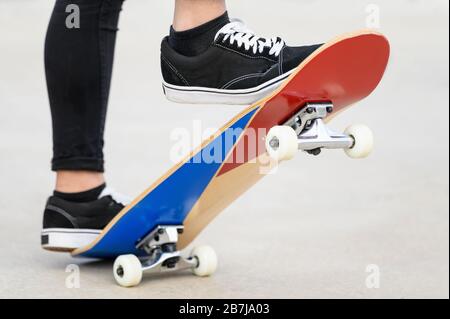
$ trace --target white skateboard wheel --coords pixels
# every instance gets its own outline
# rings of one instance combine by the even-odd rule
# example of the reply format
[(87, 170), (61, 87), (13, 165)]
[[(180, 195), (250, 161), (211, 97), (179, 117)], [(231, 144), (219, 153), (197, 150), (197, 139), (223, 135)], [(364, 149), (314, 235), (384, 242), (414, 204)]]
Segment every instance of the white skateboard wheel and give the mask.
[(266, 149), (270, 157), (277, 161), (289, 160), (294, 157), (298, 150), (298, 138), (296, 133), (294, 129), (289, 126), (273, 126), (269, 131), (266, 138)]
[(197, 267), (192, 269), (193, 273), (198, 276), (203, 277), (212, 275), (216, 271), (218, 263), (218, 259), (216, 254), (212, 247), (206, 246), (200, 246), (193, 249), (190, 256), (197, 259), (198, 263)]
[(372, 152), (374, 145), (374, 139), (372, 131), (365, 125), (358, 124), (356, 125), (351, 125), (345, 130), (345, 134), (350, 136), (354, 139), (354, 144), (350, 149), (345, 149), (346, 154), (351, 158), (358, 159), (365, 158)]
[(137, 286), (141, 282), (142, 278), (142, 268), (141, 263), (138, 258), (134, 255), (124, 255), (117, 257), (114, 263), (113, 268), (114, 277), (116, 281), (120, 286), (126, 287), (130, 287)]

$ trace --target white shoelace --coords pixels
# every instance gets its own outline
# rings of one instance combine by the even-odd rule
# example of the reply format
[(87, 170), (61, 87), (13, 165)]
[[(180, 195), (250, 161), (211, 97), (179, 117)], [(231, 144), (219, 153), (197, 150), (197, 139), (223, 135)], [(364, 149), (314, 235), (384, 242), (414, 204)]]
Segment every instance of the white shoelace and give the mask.
[(229, 43), (233, 45), (237, 41), (237, 46), (240, 48), (244, 45), (246, 51), (252, 50), (253, 54), (262, 53), (265, 48), (270, 48), (269, 55), (273, 55), (277, 58), (285, 44), (285, 42), (279, 38), (275, 37), (269, 39), (263, 38), (256, 36), (254, 32), (248, 28), (242, 20), (236, 19), (231, 19), (231, 22), (226, 25), (218, 31), (216, 35), (215, 40), (222, 34), (225, 35), (221, 42), (229, 41)]

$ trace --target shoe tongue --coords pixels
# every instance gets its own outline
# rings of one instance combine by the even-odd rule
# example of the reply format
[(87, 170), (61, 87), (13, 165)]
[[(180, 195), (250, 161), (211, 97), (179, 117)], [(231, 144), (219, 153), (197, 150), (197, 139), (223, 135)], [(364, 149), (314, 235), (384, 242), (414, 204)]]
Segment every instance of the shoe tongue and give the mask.
[(125, 195), (115, 192), (112, 188), (106, 187), (105, 187), (98, 197), (99, 199), (107, 196), (111, 196), (113, 200), (125, 206), (129, 204), (131, 202), (131, 198)]

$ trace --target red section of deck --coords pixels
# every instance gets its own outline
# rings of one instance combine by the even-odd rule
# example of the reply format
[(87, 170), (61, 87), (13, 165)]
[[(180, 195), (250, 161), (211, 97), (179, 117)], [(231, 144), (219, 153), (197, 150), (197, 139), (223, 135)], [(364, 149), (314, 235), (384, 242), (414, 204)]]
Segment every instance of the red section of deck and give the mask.
[(345, 107), (363, 99), (371, 93), (378, 85), (385, 71), (389, 57), (390, 51), (389, 44), (386, 38), (379, 34), (363, 33), (355, 36), (340, 39), (321, 48), (302, 64), (297, 72), (283, 88), (274, 96), (267, 101), (254, 117), (246, 130), (245, 134), (248, 138), (241, 139), (236, 145), (219, 173), (221, 175), (239, 166), (243, 163), (254, 159), (265, 152), (264, 138), (271, 127), (282, 124), (303, 107), (306, 102), (331, 101), (335, 106), (334, 112), (338, 112)]

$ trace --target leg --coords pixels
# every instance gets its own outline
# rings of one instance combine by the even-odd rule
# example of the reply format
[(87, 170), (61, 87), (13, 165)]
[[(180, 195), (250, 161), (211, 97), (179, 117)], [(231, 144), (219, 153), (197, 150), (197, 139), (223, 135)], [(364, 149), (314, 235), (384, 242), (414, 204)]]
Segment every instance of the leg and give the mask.
[[(111, 76), (117, 27), (122, 0), (57, 0), (48, 29), (45, 46), (45, 61), (47, 82), (53, 125), (53, 152), (52, 169), (57, 172), (56, 190), (63, 192), (80, 192), (104, 184), (103, 173), (103, 137)], [(76, 4), (80, 9), (80, 29), (69, 29), (66, 25), (67, 16), (66, 9), (69, 4)]]
[(226, 7), (225, 0), (175, 0), (175, 8), (173, 24), (173, 28), (178, 32), (188, 30), (197, 27), (218, 17), (226, 12)]
[(99, 186), (105, 183), (104, 175), (102, 172), (69, 170), (58, 170), (56, 173), (56, 181), (55, 190), (59, 192), (66, 193), (76, 193), (85, 191)]
[[(112, 70), (116, 35), (119, 15), (123, 0), (57, 0), (53, 12), (48, 29), (45, 45), (45, 66), (53, 129), (53, 153), (52, 168), (57, 174), (55, 192), (47, 201), (44, 212), (41, 244), (46, 249), (60, 251), (69, 251), (91, 242), (117, 213), (122, 210), (127, 200), (119, 197), (105, 186), (103, 174), (103, 137)], [(80, 16), (80, 28), (68, 28), (66, 24), (68, 5), (78, 5)]]

